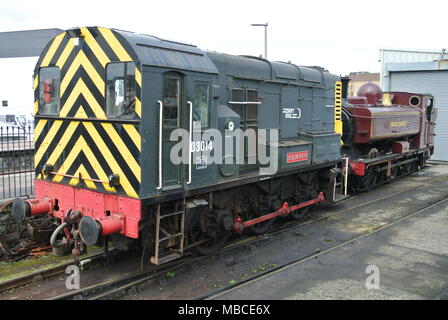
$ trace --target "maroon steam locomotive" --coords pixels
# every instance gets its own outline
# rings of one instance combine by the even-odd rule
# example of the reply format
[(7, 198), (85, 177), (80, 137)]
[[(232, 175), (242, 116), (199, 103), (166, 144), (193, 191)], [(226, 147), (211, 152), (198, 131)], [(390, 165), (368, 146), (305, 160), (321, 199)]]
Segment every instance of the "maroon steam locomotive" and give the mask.
[(347, 97), (342, 111), (343, 129), (342, 141), (343, 145), (340, 153), (348, 159), (349, 176), (348, 181), (351, 192), (365, 191), (374, 186), (391, 180), (399, 176), (410, 174), (425, 166), (426, 161), (434, 152), (434, 133), (437, 110), (434, 106), (434, 97), (429, 94), (419, 94), (403, 92), (383, 92), (375, 83), (367, 83), (360, 88), (356, 97)]

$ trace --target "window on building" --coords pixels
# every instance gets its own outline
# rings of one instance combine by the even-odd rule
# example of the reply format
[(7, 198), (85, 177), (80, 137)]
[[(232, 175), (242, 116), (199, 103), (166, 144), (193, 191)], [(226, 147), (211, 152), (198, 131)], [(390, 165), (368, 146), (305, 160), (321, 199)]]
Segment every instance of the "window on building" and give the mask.
[(203, 83), (198, 83), (195, 87), (195, 94), (193, 104), (193, 121), (200, 121), (202, 127), (208, 127), (209, 115), (209, 94), (210, 88), (209, 84)]
[(108, 118), (132, 118), (135, 114), (136, 85), (135, 84), (135, 64), (132, 62), (117, 62), (107, 64), (106, 73), (106, 113)]
[(39, 74), (39, 106), (38, 113), (42, 115), (58, 115), (60, 110), (60, 98), (59, 94), (60, 84), (60, 69), (57, 67), (46, 67), (40, 69)]

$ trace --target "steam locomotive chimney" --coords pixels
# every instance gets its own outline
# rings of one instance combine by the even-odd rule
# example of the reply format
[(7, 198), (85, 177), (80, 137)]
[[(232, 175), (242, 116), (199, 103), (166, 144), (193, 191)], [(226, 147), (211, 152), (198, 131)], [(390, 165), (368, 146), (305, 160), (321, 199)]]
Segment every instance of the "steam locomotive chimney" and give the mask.
[(348, 91), (348, 84), (351, 79), (348, 77), (341, 77), (342, 87), (342, 99), (347, 99)]

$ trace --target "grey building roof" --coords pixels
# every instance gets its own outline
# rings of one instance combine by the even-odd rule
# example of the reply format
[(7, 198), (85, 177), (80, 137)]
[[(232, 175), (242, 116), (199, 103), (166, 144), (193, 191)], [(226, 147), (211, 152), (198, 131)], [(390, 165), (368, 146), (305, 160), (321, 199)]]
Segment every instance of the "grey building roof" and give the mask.
[(58, 34), (60, 34), (64, 30), (53, 28), (55, 29), (46, 29), (28, 30), (20, 31), (0, 32), (0, 58), (28, 57), (39, 56), (44, 48), (51, 39)]

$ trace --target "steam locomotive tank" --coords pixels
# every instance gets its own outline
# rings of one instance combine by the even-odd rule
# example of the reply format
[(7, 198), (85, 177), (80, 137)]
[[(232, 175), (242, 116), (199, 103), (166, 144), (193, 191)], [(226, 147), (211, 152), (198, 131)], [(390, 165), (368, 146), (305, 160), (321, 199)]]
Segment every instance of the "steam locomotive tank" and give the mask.
[[(412, 107), (394, 106), (387, 107), (377, 106), (348, 106), (344, 108), (346, 112), (344, 117), (346, 130), (348, 137), (352, 143), (360, 143), (365, 144), (387, 139), (396, 139), (418, 134), (421, 129), (421, 111), (417, 108)], [(351, 121), (347, 121), (350, 117)]]

